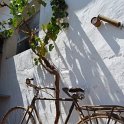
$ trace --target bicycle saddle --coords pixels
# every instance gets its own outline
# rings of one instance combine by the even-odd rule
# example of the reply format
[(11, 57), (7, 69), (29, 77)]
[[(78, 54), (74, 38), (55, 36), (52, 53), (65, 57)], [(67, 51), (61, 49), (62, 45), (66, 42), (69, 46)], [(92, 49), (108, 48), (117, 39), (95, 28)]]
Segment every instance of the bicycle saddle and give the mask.
[(78, 88), (69, 88), (69, 92), (73, 93), (76, 92), (80, 92), (84, 93), (86, 91), (84, 89)]

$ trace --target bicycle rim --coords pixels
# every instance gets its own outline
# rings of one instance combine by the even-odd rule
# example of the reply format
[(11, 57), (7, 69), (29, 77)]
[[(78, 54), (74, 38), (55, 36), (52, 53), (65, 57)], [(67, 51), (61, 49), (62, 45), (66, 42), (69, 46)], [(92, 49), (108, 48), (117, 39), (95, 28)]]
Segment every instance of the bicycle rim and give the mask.
[[(1, 124), (36, 124), (35, 120), (32, 114), (28, 113), (26, 115), (24, 119), (25, 112), (26, 114), (26, 109), (22, 107), (13, 107), (15, 108), (11, 108), (4, 116), (2, 120)], [(27, 121), (29, 117), (29, 121), (27, 123)], [(29, 116), (30, 114), (30, 119)], [(23, 123), (22, 121), (23, 119)]]
[(95, 113), (95, 114), (88, 116), (85, 117), (79, 122), (76, 124), (124, 124), (124, 119), (118, 115), (117, 114), (113, 114), (111, 117), (110, 114), (104, 113)]

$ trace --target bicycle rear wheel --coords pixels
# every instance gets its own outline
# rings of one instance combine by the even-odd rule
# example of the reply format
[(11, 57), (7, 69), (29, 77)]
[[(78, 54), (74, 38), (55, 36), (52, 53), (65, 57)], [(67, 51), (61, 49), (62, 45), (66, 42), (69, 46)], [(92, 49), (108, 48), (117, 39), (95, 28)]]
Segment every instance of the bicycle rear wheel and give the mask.
[[(11, 108), (4, 116), (1, 122), (1, 124), (32, 124), (36, 124), (35, 120), (32, 114), (28, 112), (27, 114), (26, 111), (26, 109), (22, 107), (13, 107), (15, 108)], [(29, 118), (29, 119), (28, 123), (26, 122), (28, 118)], [(26, 113), (26, 114), (25, 118), (24, 117), (25, 113)], [(21, 123), (22, 119), (23, 121), (23, 123), (22, 121)], [(29, 117), (30, 114), (30, 119)], [(23, 118), (25, 119), (24, 120), (23, 119)]]
[(124, 124), (124, 118), (116, 114), (109, 115), (111, 114), (109, 113), (95, 113), (89, 116), (85, 116), (82, 120), (77, 123), (78, 124)]

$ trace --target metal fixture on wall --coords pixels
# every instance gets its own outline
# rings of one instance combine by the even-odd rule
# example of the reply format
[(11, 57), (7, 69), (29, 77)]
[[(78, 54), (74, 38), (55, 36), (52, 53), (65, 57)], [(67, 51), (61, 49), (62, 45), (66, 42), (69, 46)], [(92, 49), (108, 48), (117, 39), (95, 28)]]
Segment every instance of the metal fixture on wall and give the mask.
[(121, 22), (115, 20), (108, 17), (102, 16), (103, 15), (98, 15), (98, 17), (93, 17), (91, 20), (91, 22), (94, 26), (99, 27), (100, 27), (101, 23), (101, 20), (107, 22), (112, 25), (117, 27), (121, 27), (120, 28), (124, 26), (121, 24)]
[(98, 17), (94, 17), (91, 19), (91, 23), (96, 27), (100, 27), (101, 23), (101, 21)]

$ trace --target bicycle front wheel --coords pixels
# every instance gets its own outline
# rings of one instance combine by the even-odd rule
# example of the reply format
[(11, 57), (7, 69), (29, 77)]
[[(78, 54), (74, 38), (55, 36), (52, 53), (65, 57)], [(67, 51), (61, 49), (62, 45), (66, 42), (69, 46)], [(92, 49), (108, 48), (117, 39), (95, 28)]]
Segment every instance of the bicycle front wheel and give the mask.
[(83, 119), (76, 124), (124, 124), (124, 118), (116, 114), (109, 115), (111, 114), (109, 113), (95, 113), (89, 116), (85, 116), (87, 117), (81, 118)]
[[(36, 124), (35, 120), (32, 114), (28, 112), (26, 114), (26, 109), (22, 107), (13, 107), (15, 108), (11, 108), (4, 116), (2, 120), (1, 124)], [(30, 119), (29, 117), (30, 114)], [(27, 121), (28, 119), (28, 123)]]

